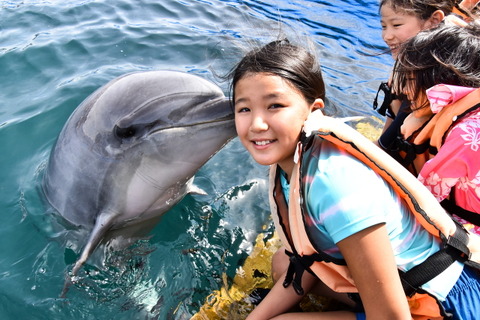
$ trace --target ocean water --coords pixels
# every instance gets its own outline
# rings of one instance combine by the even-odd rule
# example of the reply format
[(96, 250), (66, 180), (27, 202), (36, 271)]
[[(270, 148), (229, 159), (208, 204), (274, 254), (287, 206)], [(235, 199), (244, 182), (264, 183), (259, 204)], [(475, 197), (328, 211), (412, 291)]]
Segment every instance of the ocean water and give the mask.
[(195, 183), (206, 191), (207, 195), (188, 195), (165, 216), (150, 234), (127, 249), (118, 251), (102, 245), (79, 274), (79, 280), (64, 299), (59, 298), (66, 275), (84, 243), (59, 226), (55, 213), (44, 200), (41, 184), (49, 154), (57, 136), (70, 114), (94, 90), (117, 76), (132, 71), (165, 69), (183, 71), (199, 75), (218, 84), (227, 93), (228, 86), (216, 76), (226, 73), (252, 43), (272, 41), (279, 33), (313, 43), (322, 65), (327, 88), (328, 104), (337, 109), (339, 115), (375, 116), (371, 103), (379, 83), (388, 76), (391, 60), (388, 55), (378, 55), (385, 47), (381, 39), (377, 0), (266, 0), (262, 1), (240, 0), (108, 0), (0, 1), (0, 199), (0, 319), (188, 319), (197, 312), (208, 294), (221, 287), (223, 273), (231, 279), (250, 251), (257, 234), (272, 231), (266, 198), (266, 168), (255, 164), (235, 139), (209, 161), (196, 176)]

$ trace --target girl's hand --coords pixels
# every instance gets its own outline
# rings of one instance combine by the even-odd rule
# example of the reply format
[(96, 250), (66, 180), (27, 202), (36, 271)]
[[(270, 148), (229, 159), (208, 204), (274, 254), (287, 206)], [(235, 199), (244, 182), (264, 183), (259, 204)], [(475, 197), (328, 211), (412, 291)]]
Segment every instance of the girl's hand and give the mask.
[[(283, 279), (285, 279), (286, 271), (275, 284), (274, 286), (268, 294), (246, 319), (249, 320), (262, 320), (271, 319), (277, 316), (285, 313), (289, 311), (299, 303), (303, 297), (297, 294), (294, 290), (292, 284), (286, 288), (283, 287)], [(307, 272), (304, 272), (302, 280), (302, 286), (305, 292), (309, 292), (313, 286), (318, 280), (317, 278)]]

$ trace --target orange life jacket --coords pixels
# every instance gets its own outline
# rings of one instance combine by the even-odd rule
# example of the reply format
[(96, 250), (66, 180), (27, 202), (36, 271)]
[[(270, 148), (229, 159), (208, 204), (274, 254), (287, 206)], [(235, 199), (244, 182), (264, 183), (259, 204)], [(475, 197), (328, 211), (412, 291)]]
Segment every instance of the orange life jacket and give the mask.
[[(480, 108), (480, 89), (477, 89), (461, 99), (449, 105), (433, 116), (409, 137), (404, 139), (398, 131), (397, 135), (394, 139), (388, 138), (383, 138), (390, 143), (385, 150), (389, 154), (416, 176), (427, 161), (434, 157), (443, 144), (448, 133), (455, 125), (471, 112)], [(476, 212), (469, 211), (457, 205), (454, 200), (453, 188), (449, 198), (442, 201), (442, 206), (449, 212), (457, 215), (475, 225), (480, 226), (480, 215)], [(400, 126), (394, 122), (391, 130), (400, 130), (393, 128)], [(406, 114), (402, 114), (398, 116), (403, 119)], [(405, 119), (403, 123), (407, 123), (409, 119)]]
[(387, 152), (405, 167), (413, 174), (417, 176), (426, 161), (434, 157), (444, 141), (446, 136), (452, 127), (470, 112), (480, 107), (480, 89), (477, 89), (461, 99), (444, 108), (415, 130), (410, 130), (414, 133), (405, 138), (400, 132), (400, 125), (408, 125), (410, 120), (404, 118), (408, 115), (404, 112), (398, 115), (400, 121), (393, 122), (391, 131), (394, 131), (395, 137), (387, 138), (388, 144), (385, 150)]
[[(480, 269), (480, 238), (467, 232), (455, 223), (426, 188), (412, 175), (396, 161), (378, 148), (373, 143), (356, 131), (340, 121), (326, 116), (315, 117), (316, 131), (308, 138), (298, 144), (295, 157), (296, 161), (290, 180), (289, 206), (287, 206), (282, 190), (277, 166), (273, 165), (270, 170), (270, 203), (273, 219), (280, 237), (286, 249), (290, 252), (291, 260), (289, 275), (285, 285), (291, 282), (297, 292), (302, 294), (301, 277), (304, 270), (310, 270), (335, 292), (354, 293), (358, 291), (345, 263), (316, 250), (309, 238), (303, 219), (306, 208), (303, 200), (302, 177), (302, 156), (313, 140), (327, 140), (342, 148), (363, 162), (374, 170), (392, 186), (397, 193), (408, 205), (410, 210), (425, 229), (442, 240), (448, 250), (445, 254), (452, 262), (458, 259), (465, 260), (465, 263)], [(430, 275), (418, 282), (415, 275), (413, 279), (403, 274), (401, 276), (414, 319), (442, 319), (446, 316), (441, 305), (434, 297), (418, 288), (445, 269)], [(426, 270), (430, 268), (425, 264)]]

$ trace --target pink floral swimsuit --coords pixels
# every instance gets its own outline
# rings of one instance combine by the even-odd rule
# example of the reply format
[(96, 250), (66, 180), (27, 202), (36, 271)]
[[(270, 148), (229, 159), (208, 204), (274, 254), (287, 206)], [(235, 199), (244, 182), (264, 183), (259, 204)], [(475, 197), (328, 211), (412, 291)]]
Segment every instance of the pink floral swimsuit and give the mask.
[[(431, 191), (438, 201), (441, 201), (448, 197), (452, 188), (455, 188), (455, 201), (457, 205), (467, 210), (475, 212), (480, 212), (480, 110), (477, 109), (466, 116), (450, 130), (442, 146), (435, 157), (425, 163), (419, 174), (419, 180)], [(480, 227), (472, 224), (460, 218), (455, 216), (456, 220), (463, 224), (468, 230), (480, 235)]]

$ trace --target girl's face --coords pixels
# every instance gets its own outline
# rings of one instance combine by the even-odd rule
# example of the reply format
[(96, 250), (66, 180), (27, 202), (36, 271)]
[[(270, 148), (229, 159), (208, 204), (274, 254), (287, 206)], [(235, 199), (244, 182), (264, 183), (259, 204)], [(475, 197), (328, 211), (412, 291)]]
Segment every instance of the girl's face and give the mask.
[(277, 164), (290, 176), (293, 165), (293, 157), (304, 122), (312, 110), (318, 107), (323, 107), (323, 102), (320, 98), (311, 105), (306, 101), (302, 94), (287, 81), (278, 76), (265, 73), (254, 73), (246, 75), (237, 82), (234, 88), (235, 92), (235, 122), (237, 133), (243, 145), (252, 156), (257, 163), (265, 165)]
[(382, 38), (389, 47), (392, 53), (393, 58), (396, 59), (399, 46), (408, 39), (413, 37), (423, 29), (431, 27), (430, 19), (425, 21), (415, 16), (415, 15), (400, 11), (394, 11), (390, 4), (386, 3), (380, 8), (382, 32)]

